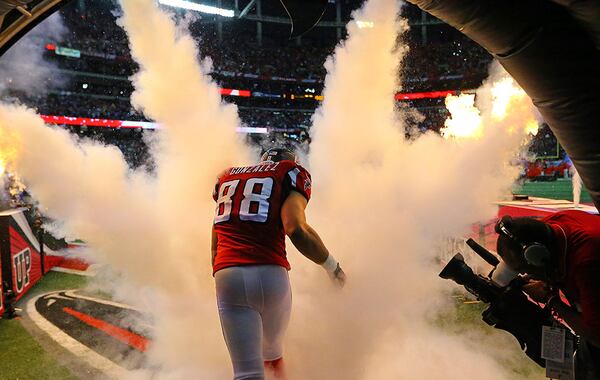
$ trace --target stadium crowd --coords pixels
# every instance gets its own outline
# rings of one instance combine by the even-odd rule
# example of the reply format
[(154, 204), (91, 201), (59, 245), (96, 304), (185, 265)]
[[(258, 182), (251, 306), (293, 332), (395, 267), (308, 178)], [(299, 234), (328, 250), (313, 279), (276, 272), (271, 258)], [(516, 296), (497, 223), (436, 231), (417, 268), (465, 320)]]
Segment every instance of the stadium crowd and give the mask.
[[(265, 92), (282, 91), (290, 91), (290, 87), (305, 84), (323, 83), (326, 73), (324, 62), (333, 51), (334, 46), (325, 47), (265, 44), (259, 47), (254, 38), (247, 36), (228, 36), (222, 43), (212, 39), (203, 39), (199, 45), (202, 57), (210, 57), (212, 62), (212, 75), (220, 81), (230, 86), (248, 85), (248, 79), (252, 79), (252, 89)], [(403, 89), (413, 91), (427, 91), (432, 89), (432, 85), (457, 85), (467, 80), (479, 82), (486, 76), (491, 57), (472, 42), (466, 40), (452, 45), (440, 43), (430, 43), (426, 45), (415, 45), (406, 56), (402, 71)], [(94, 44), (84, 36), (76, 40), (52, 41), (58, 45), (80, 50), (82, 58), (62, 57), (48, 51), (47, 57), (57, 62), (64, 69), (115, 76), (130, 76), (137, 70), (137, 66), (128, 53), (122, 54), (123, 44)]]
[[(190, 23), (190, 29), (199, 42), (200, 56), (211, 58), (213, 65), (212, 77), (223, 88), (251, 90), (253, 97), (224, 96), (225, 100), (238, 104), (240, 118), (244, 126), (268, 129), (271, 134), (307, 140), (310, 134), (311, 116), (320, 103), (314, 97), (321, 94), (326, 73), (323, 64), (336, 46), (336, 42), (325, 39), (304, 43), (296, 41), (281, 41), (264, 34), (259, 47), (253, 24), (248, 21), (239, 21), (246, 24), (246, 33), (225, 27), (222, 37), (218, 39), (214, 24)], [(128, 79), (138, 69), (130, 54), (126, 33), (118, 26), (115, 12), (109, 7), (89, 4), (84, 7), (74, 5), (66, 7), (60, 12), (67, 31), (60, 39), (46, 41), (44, 58), (56, 67), (58, 75), (67, 77), (66, 83), (34, 97), (21, 94), (13, 94), (23, 102), (35, 108), (40, 114), (109, 119), (148, 121), (143, 115), (132, 108), (128, 99), (133, 89)], [(401, 75), (403, 92), (468, 89), (477, 87), (486, 76), (491, 56), (473, 42), (445, 26), (435, 26), (427, 41), (420, 40), (419, 33), (409, 33), (404, 37), (411, 48), (403, 60)], [(418, 110), (407, 117), (411, 132), (440, 131), (448, 114), (441, 98), (398, 102), (401, 107), (407, 106)], [(131, 156), (132, 165), (138, 167), (147, 156), (146, 152), (138, 156), (133, 153), (139, 147), (139, 135), (102, 134), (103, 141), (113, 141)], [(545, 153), (556, 146), (545, 138), (538, 138), (534, 143), (535, 149)], [(76, 57), (57, 54), (56, 47), (66, 47), (79, 50), (81, 55)], [(451, 39), (439, 37), (445, 34), (453, 34)]]
[(69, 116), (91, 118), (95, 118), (125, 120), (145, 120), (142, 114), (134, 110), (128, 100), (110, 99), (103, 99), (95, 97), (79, 96), (64, 94), (50, 94), (52, 95), (30, 98), (26, 98), (26, 103), (30, 104), (41, 114), (46, 115)]
[[(260, 45), (252, 33), (240, 33), (236, 30), (226, 30), (220, 39), (215, 36), (214, 25), (198, 24), (190, 25), (190, 30), (199, 41), (199, 48), (203, 57), (211, 57), (215, 74), (226, 73), (231, 79), (242, 75), (257, 76), (262, 79), (271, 77), (322, 82), (326, 73), (323, 64), (335, 47), (335, 41), (325, 40), (315, 44), (315, 38), (309, 44), (290, 41), (284, 43), (267, 35), (262, 36)], [(54, 56), (61, 59), (61, 64), (72, 69), (115, 75), (129, 75), (136, 71), (137, 66), (131, 57), (125, 32), (117, 23), (114, 11), (107, 7), (89, 6), (82, 9), (74, 6), (64, 9), (61, 13), (65, 24), (69, 32), (60, 40), (47, 42), (80, 50), (84, 59), (76, 59)], [(450, 44), (440, 41), (433, 40), (426, 43), (411, 40), (417, 37), (406, 37), (412, 48), (404, 60), (404, 79), (414, 87), (419, 83), (446, 77), (475, 77), (485, 75), (491, 56), (473, 42), (457, 33), (453, 33), (454, 41)]]

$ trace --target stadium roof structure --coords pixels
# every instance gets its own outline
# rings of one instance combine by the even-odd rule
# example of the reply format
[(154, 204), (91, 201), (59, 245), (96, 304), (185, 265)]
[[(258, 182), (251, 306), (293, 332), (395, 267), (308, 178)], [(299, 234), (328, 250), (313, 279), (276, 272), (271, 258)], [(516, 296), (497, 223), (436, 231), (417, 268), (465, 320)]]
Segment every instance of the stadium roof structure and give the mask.
[(10, 47), (30, 30), (53, 13), (71, 0), (0, 0), (0, 56), (6, 52)]
[[(344, 26), (338, 21), (320, 21), (330, 0), (264, 0), (265, 8), (271, 10), (275, 15), (260, 15), (248, 14), (248, 10), (255, 5), (256, 0), (236, 1), (236, 5), (245, 5), (244, 10), (236, 9), (236, 18), (245, 18), (250, 20), (257, 21), (289, 24), (291, 19), (291, 36), (296, 37), (308, 31), (318, 23), (322, 26)], [(53, 13), (72, 0), (0, 0), (0, 56), (4, 54), (14, 43), (30, 30)], [(353, 4), (364, 0), (346, 0)]]

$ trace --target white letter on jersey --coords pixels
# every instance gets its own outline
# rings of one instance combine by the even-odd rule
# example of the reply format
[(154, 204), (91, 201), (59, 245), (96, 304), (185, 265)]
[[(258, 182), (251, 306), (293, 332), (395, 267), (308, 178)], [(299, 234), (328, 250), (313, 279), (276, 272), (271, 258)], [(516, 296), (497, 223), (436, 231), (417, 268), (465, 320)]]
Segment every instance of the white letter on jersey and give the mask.
[[(268, 217), (269, 207), (270, 206), (268, 200), (271, 195), (274, 180), (269, 177), (265, 178), (252, 178), (247, 181), (243, 191), (244, 198), (241, 203), (240, 207), (239, 216), (242, 221), (266, 222)], [(260, 193), (253, 192), (255, 185), (262, 185)], [(254, 204), (257, 208), (254, 210), (251, 209)]]
[(215, 213), (214, 224), (225, 222), (229, 220), (232, 209), (232, 198), (240, 181), (241, 180), (225, 181), (220, 187), (217, 202)]

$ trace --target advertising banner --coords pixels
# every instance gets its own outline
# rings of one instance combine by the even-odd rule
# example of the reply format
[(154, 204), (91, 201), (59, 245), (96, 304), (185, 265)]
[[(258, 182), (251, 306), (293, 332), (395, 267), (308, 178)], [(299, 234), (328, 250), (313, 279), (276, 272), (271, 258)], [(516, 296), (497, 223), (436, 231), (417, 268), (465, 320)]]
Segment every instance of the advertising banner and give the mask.
[(27, 292), (43, 275), (39, 242), (36, 239), (24, 214), (27, 209), (15, 209), (0, 212), (0, 238), (1, 242), (0, 251), (3, 277), (6, 282), (13, 290), (17, 300), (23, 297)]

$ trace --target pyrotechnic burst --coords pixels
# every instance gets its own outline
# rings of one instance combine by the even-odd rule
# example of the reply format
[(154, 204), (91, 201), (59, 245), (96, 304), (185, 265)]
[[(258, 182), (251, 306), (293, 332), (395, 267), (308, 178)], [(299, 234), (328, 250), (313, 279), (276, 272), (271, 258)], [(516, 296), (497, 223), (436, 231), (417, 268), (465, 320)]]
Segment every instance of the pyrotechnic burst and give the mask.
[(445, 128), (441, 131), (443, 137), (447, 138), (451, 137), (464, 138), (477, 138), (481, 137), (483, 130), (482, 118), (479, 111), (475, 106), (475, 95), (471, 94), (462, 94), (458, 96), (448, 95), (445, 101), (446, 106), (451, 115), (445, 122)]
[(512, 120), (511, 114), (520, 114), (519, 110), (525, 110), (533, 108), (531, 102), (526, 94), (507, 73), (503, 78), (493, 82), (489, 88), (491, 99), (491, 113), (482, 115), (475, 103), (475, 94), (462, 94), (458, 96), (449, 95), (446, 99), (445, 104), (451, 115), (446, 121), (441, 132), (445, 138), (477, 139), (481, 137), (485, 128), (499, 125), (510, 134), (520, 130), (527, 134), (537, 134), (538, 128), (538, 121), (532, 117), (525, 121), (520, 118)]
[[(531, 101), (523, 89), (516, 83), (512, 77), (508, 76), (493, 83), (491, 89), (492, 99), (492, 109), (491, 122), (505, 122), (509, 116), (509, 110), (524, 108), (532, 108)], [(533, 117), (523, 124), (522, 120), (507, 123), (508, 130), (511, 134), (520, 129), (526, 134), (536, 135), (538, 130), (538, 122)]]
[(18, 156), (20, 144), (20, 140), (17, 135), (10, 131), (5, 128), (0, 123), (0, 176), (5, 174), (8, 169), (9, 169), (11, 164)]
[(16, 196), (22, 192), (25, 188), (25, 186), (18, 174), (11, 170), (14, 166), (14, 162), (19, 156), (22, 151), (21, 146), (21, 138), (15, 132), (10, 130), (0, 123), (0, 183), (3, 188), (3, 191), (6, 190), (10, 196)]
[(517, 100), (521, 100), (527, 95), (521, 88), (517, 86), (512, 78), (507, 77), (493, 83), (491, 90), (493, 99), (492, 112), (492, 117), (496, 120), (501, 120), (505, 118), (511, 101)]

